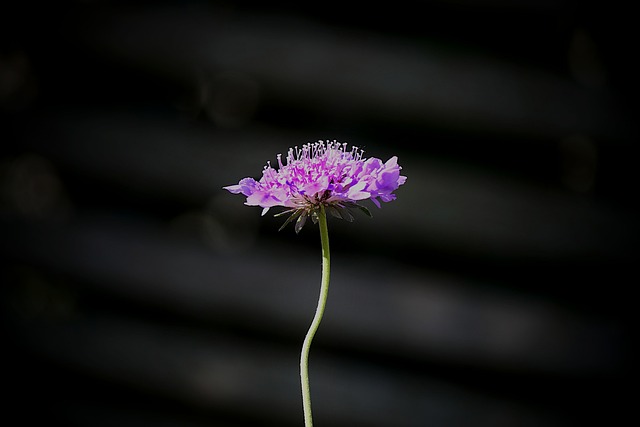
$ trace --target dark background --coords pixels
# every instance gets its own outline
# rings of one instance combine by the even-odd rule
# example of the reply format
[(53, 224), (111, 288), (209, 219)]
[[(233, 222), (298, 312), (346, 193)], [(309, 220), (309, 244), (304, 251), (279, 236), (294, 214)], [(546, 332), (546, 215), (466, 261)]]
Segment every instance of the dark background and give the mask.
[(289, 147), (320, 139), (337, 139), (366, 149), (366, 155), (385, 159), (397, 154), (408, 182), (397, 191), (398, 200), (351, 224), (329, 220), (333, 267), (327, 312), (311, 351), (311, 388), (317, 426), (576, 426), (621, 423), (633, 403), (624, 389), (631, 362), (632, 289), (637, 286), (637, 159), (638, 67), (633, 63), (637, 39), (630, 11), (613, 2), (449, 0), (414, 3), (401, 0), (392, 3), (204, 1), (14, 3), (0, 7), (0, 235), (3, 425), (116, 426), (291, 426), (303, 424), (298, 372), (298, 351), (315, 308), (320, 279), (320, 249), (316, 226), (308, 225), (297, 237), (291, 227), (277, 233), (280, 221), (220, 189), (246, 176), (259, 177), (264, 164)]

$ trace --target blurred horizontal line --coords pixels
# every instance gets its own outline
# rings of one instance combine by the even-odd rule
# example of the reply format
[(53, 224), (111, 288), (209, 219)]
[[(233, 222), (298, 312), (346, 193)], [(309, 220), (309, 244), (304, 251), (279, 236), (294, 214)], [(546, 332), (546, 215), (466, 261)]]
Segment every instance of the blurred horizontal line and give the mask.
[(602, 89), (591, 89), (542, 71), (517, 66), (477, 55), (447, 52), (424, 43), (416, 45), (405, 40), (346, 30), (339, 31), (298, 19), (233, 15), (232, 19), (208, 10), (166, 9), (157, 8), (132, 14), (116, 14), (105, 20), (103, 15), (95, 25), (87, 25), (80, 36), (91, 49), (106, 57), (143, 69), (151, 75), (171, 76), (190, 85), (197, 84), (202, 73), (210, 79), (222, 73), (253, 80), (268, 97), (324, 114), (338, 114), (342, 117), (366, 117), (370, 119), (453, 128), (460, 130), (498, 132), (560, 138), (577, 133), (606, 138), (630, 138), (630, 123), (625, 122), (613, 96)]
[[(387, 260), (353, 258), (345, 254), (334, 268), (332, 297), (323, 328), (323, 336), (347, 346), (364, 347), (408, 355), (412, 358), (433, 357), (467, 365), (575, 374), (596, 374), (618, 370), (622, 350), (616, 330), (589, 318), (576, 316), (544, 302), (474, 289), (473, 284), (453, 277), (447, 278), (428, 271), (412, 270)], [(245, 327), (260, 318), (259, 330), (268, 324), (288, 335), (302, 335), (315, 307), (319, 255), (290, 246), (260, 247), (230, 254), (222, 254), (177, 238), (169, 233), (126, 221), (93, 219), (61, 228), (6, 222), (1, 223), (3, 238), (0, 252), (11, 263), (32, 265), (65, 274), (91, 288), (146, 304), (157, 305), (178, 313), (202, 319), (223, 318)]]
[[(264, 425), (278, 419), (291, 426), (300, 419), (298, 353), (214, 333), (206, 335), (177, 327), (161, 328), (151, 323), (104, 316), (93, 316), (80, 322), (29, 323), (22, 335), (32, 349), (61, 365), (72, 367), (74, 371), (152, 393), (156, 396), (177, 398), (197, 408), (221, 408), (240, 414), (239, 421), (243, 421), (242, 415), (250, 407), (252, 417), (261, 417)], [(539, 412), (527, 406), (486, 396), (421, 376), (400, 373), (378, 368), (374, 365), (345, 361), (319, 352), (312, 356), (310, 371), (313, 385), (315, 418), (333, 425), (397, 426), (402, 427), (468, 425), (467, 420), (472, 417), (474, 426), (493, 426), (508, 406), (510, 420), (530, 423), (533, 419), (546, 426), (562, 426), (557, 416)], [(67, 408), (73, 414), (79, 407)]]

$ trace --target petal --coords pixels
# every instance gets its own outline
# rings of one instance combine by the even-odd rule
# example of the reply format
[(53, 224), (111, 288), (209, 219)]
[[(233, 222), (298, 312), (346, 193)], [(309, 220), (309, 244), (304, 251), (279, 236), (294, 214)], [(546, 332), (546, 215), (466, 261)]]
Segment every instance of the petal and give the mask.
[(247, 197), (245, 204), (251, 206), (259, 206), (265, 208), (270, 208), (270, 207), (282, 205), (277, 199), (271, 197), (269, 193), (262, 191), (257, 191)]
[(389, 170), (384, 170), (379, 176), (377, 180), (376, 180), (378, 184), (380, 189), (388, 190), (392, 191), (396, 189), (398, 185), (399, 170), (395, 169)]
[(367, 191), (363, 191), (367, 184), (365, 181), (361, 181), (350, 188), (347, 193), (347, 197), (352, 200), (363, 200), (369, 198), (371, 195), (371, 193)]
[(388, 168), (399, 167), (397, 164), (397, 160), (398, 160), (397, 156), (392, 156), (385, 164), (385, 168)]
[(305, 184), (301, 192), (301, 193), (309, 196), (313, 196), (315, 194), (323, 192), (328, 189), (329, 185), (329, 180), (328, 176), (323, 176), (316, 181), (309, 183)]
[(225, 187), (222, 188), (229, 191), (234, 194), (241, 193), (246, 196), (250, 196), (254, 192), (258, 186), (258, 183), (252, 178), (245, 178), (240, 181), (238, 185), (234, 185)]
[(234, 194), (237, 194), (241, 192), (242, 188), (240, 185), (230, 185), (232, 186), (221, 187), (224, 189)]

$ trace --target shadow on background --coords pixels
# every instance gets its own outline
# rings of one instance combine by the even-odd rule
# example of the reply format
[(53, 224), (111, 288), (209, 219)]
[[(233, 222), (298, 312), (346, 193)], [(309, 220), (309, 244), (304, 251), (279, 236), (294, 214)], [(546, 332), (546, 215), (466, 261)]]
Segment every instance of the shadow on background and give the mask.
[(408, 180), (395, 201), (350, 225), (330, 220), (333, 259), (332, 286), (326, 315), (311, 352), (311, 380), (316, 424), (335, 426), (583, 426), (587, 421), (612, 424), (624, 419), (630, 401), (623, 390), (630, 363), (631, 285), (638, 281), (633, 266), (637, 254), (636, 161), (637, 68), (630, 67), (631, 27), (623, 16), (571, 2), (440, 1), (412, 8), (409, 3), (349, 8), (344, 3), (300, 4), (247, 2), (67, 2), (46, 7), (4, 6), (0, 58), (0, 235), (5, 419), (65, 426), (189, 426), (302, 425), (297, 352), (315, 309), (320, 277), (320, 249), (316, 228), (277, 232), (280, 222), (221, 189), (246, 176), (259, 177), (264, 164), (289, 147), (320, 139), (344, 140), (383, 160), (397, 154)]

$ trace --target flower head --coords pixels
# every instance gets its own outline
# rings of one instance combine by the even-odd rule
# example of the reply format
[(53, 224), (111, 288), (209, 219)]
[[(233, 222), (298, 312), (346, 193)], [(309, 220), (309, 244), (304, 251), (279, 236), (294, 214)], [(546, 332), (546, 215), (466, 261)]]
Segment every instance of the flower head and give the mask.
[(263, 208), (263, 215), (272, 207), (281, 206), (289, 209), (275, 216), (292, 213), (280, 229), (296, 219), (295, 229), (298, 233), (309, 216), (316, 223), (318, 210), (323, 207), (335, 217), (352, 221), (354, 217), (349, 210), (356, 208), (371, 216), (367, 208), (358, 203), (363, 200), (369, 199), (379, 208), (380, 201), (387, 202), (395, 200), (394, 191), (406, 181), (406, 176), (399, 175), (401, 168), (397, 163), (397, 157), (393, 156), (385, 163), (376, 158), (365, 158), (363, 150), (356, 147), (348, 148), (346, 143), (334, 141), (320, 141), (289, 149), (286, 158), (286, 164), (282, 164), (282, 154), (277, 154), (278, 170), (274, 169), (269, 162), (264, 168), (262, 178), (258, 181), (252, 178), (244, 178), (236, 185), (227, 186), (223, 188), (235, 194), (240, 193), (247, 197), (245, 204), (251, 206), (259, 206)]

